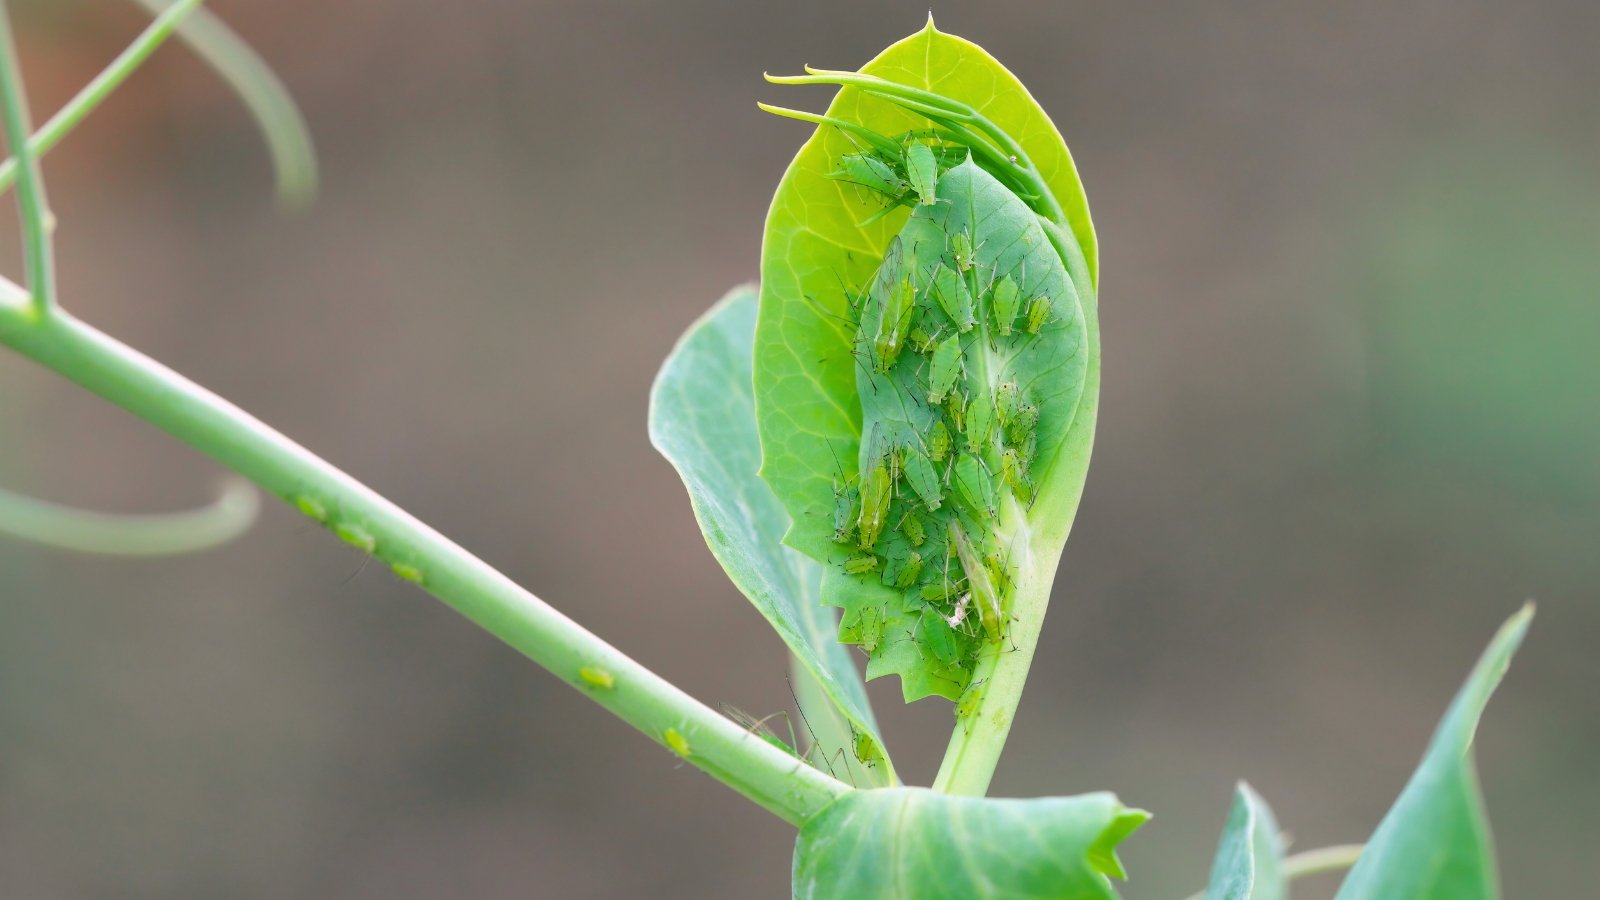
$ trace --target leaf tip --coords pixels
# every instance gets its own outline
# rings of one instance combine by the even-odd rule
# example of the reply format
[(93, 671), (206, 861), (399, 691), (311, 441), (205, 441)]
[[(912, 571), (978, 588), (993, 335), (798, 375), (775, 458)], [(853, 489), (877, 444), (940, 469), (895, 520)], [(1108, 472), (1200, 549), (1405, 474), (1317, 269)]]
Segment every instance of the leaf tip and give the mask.
[(1116, 852), (1116, 847), (1152, 818), (1152, 814), (1146, 810), (1122, 806), (1110, 822), (1088, 849), (1087, 856), (1092, 867), (1103, 875), (1125, 881), (1128, 877), (1126, 869)]

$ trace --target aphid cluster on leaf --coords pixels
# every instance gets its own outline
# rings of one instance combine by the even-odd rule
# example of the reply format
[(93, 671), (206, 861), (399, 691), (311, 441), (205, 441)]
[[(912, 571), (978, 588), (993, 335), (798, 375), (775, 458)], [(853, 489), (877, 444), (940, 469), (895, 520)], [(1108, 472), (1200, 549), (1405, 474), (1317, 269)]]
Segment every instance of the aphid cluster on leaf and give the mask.
[[(952, 216), (935, 215), (889, 240), (881, 264), (862, 291), (845, 291), (864, 417), (860, 455), (854, 468), (840, 462), (834, 485), (833, 539), (839, 551), (834, 561), (846, 576), (900, 593), (900, 608), (848, 606), (840, 637), (875, 653), (894, 640), (908, 640), (960, 690), (970, 680), (973, 661), (984, 646), (1004, 641), (1013, 579), (1000, 525), (1009, 508), (1024, 516), (1035, 494), (1031, 475), (1039, 416), (1038, 401), (1008, 367), (1032, 346), (1051, 317), (1052, 303), (1039, 278), (1031, 282), (1019, 262), (1004, 272), (999, 253)], [(953, 152), (916, 139), (899, 142), (903, 154), (844, 153), (832, 175), (883, 195), (892, 206), (907, 205), (918, 211), (953, 202), (940, 196), (941, 179)], [(886, 622), (902, 622), (903, 634), (885, 634)], [(940, 221), (938, 232), (929, 233), (927, 223)]]

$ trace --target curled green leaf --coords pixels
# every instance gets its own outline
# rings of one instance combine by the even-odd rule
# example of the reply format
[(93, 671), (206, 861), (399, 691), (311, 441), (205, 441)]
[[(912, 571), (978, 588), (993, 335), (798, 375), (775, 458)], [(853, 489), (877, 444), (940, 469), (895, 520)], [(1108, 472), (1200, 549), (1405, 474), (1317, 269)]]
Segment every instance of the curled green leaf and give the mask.
[(763, 450), (762, 473), (794, 521), (785, 542), (828, 567), (822, 598), (844, 610), (839, 637), (869, 652), (868, 677), (898, 673), (907, 700), (937, 694), (957, 701), (963, 725), (939, 787), (976, 792), (986, 785), (1029, 664), (1060, 553), (1084, 483), (1098, 392), (1095, 239), (1071, 157), (1049, 120), (1012, 75), (974, 44), (940, 33), (930, 24), (854, 73), (817, 70), (772, 82), (840, 84), (842, 89), (824, 115), (768, 108), (819, 126), (786, 172), (773, 201), (765, 233), (755, 364), (756, 403)]

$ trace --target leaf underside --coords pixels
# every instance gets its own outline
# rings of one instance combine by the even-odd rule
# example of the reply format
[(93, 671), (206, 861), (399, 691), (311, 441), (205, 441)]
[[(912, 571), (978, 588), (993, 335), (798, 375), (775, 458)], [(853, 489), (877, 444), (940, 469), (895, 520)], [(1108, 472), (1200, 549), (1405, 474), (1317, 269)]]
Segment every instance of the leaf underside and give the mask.
[[(799, 664), (818, 684), (845, 721), (845, 733), (864, 735), (879, 752), (863, 755), (883, 757), (881, 739), (860, 677), (846, 647), (835, 641), (836, 618), (817, 598), (821, 565), (782, 545), (781, 537), (788, 526), (788, 516), (756, 472), (760, 457), (751, 386), (751, 350), (757, 302), (753, 286), (736, 288), (688, 331), (665, 362), (652, 390), (649, 423), (651, 442), (678, 471), (690, 493), (693, 509), (712, 551), (733, 581), (780, 635)], [(893, 783), (893, 771), (884, 757), (873, 770), (852, 772), (851, 779), (862, 785)], [(855, 767), (854, 749), (843, 763)], [(840, 765), (836, 758), (818, 765)], [(819, 755), (832, 756), (831, 748)]]
[(1237, 787), (1234, 800), (1215, 856), (1209, 884), (1205, 896), (1206, 900), (1283, 900), (1288, 894), (1282, 866), (1282, 846), (1276, 821), (1269, 807), (1250, 786), (1242, 782)]
[(853, 792), (832, 803), (802, 826), (794, 854), (793, 895), (797, 898), (920, 898), (1057, 898), (1061, 900), (1114, 900), (1117, 896), (1110, 879), (1126, 877), (1115, 851), (1117, 845), (1150, 817), (1143, 811), (1125, 807), (1111, 793), (1023, 800), (955, 797), (913, 787)]

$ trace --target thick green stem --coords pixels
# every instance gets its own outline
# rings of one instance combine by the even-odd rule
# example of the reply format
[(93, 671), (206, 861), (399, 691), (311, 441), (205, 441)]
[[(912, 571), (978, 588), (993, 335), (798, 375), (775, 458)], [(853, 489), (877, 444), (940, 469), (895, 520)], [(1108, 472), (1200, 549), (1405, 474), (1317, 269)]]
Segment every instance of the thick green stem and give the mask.
[(1031, 564), (1019, 572), (1012, 600), (1012, 621), (1003, 641), (986, 647), (975, 668), (971, 684), (957, 708), (957, 723), (932, 789), (958, 795), (982, 796), (986, 793), (1009, 734), (1041, 632), (1059, 557), (1053, 553), (1032, 558)]
[(680, 756), (791, 823), (799, 823), (850, 788), (751, 734), (623, 654), (387, 500), (225, 400), (61, 311), (38, 317), (0, 291), (0, 344), (5, 344), (206, 453), (323, 523), (341, 538), (386, 562), (400, 577), (412, 581)]
[[(52, 149), (119, 86), (174, 32), (181, 21), (198, 7), (205, 0), (179, 0), (165, 10), (115, 59), (32, 136), (26, 145), (34, 157), (42, 157)], [(9, 189), (19, 174), (18, 156), (0, 162), (0, 192)]]

